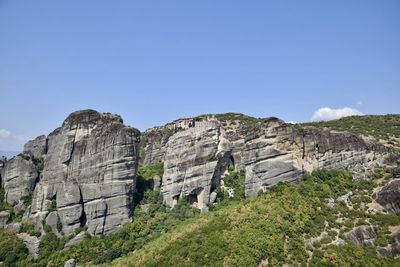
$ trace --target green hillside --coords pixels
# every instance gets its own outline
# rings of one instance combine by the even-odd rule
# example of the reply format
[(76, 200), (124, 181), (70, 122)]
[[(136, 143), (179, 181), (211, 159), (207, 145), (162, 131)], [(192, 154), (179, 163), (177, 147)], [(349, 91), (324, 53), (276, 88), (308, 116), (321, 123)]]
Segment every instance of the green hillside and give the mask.
[[(285, 263), (295, 266), (303, 266), (308, 262), (313, 266), (394, 266), (400, 264), (400, 259), (387, 259), (378, 257), (374, 247), (363, 248), (347, 240), (345, 233), (358, 225), (378, 225), (379, 230), (375, 245), (387, 246), (390, 225), (400, 225), (400, 215), (372, 215), (367, 213), (365, 204), (370, 202), (373, 188), (389, 176), (384, 172), (377, 174), (376, 180), (355, 182), (347, 172), (334, 170), (316, 171), (299, 185), (287, 184), (280, 184), (257, 197), (245, 200), (221, 203), (215, 211), (200, 215), (178, 225), (171, 231), (151, 241), (142, 248), (114, 262), (110, 266), (178, 266), (214, 266), (281, 266)], [(336, 198), (351, 191), (360, 192), (352, 195), (348, 204), (337, 201), (333, 207), (328, 207), (327, 198)], [(305, 240), (321, 236), (317, 242), (306, 244)], [(334, 244), (339, 240), (343, 240), (347, 243), (341, 247)]]

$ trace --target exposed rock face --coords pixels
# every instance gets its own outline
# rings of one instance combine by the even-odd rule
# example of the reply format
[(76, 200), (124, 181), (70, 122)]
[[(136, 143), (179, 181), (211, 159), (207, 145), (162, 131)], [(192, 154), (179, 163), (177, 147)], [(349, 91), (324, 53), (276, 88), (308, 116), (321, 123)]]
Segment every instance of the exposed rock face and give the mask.
[(230, 150), (229, 143), (224, 138), (219, 125), (215, 123), (204, 122), (202, 123), (197, 123), (195, 127), (177, 133), (170, 138), (166, 146), (166, 150), (162, 188), (165, 203), (170, 206), (174, 206), (180, 196), (189, 196), (192, 203), (196, 202), (200, 209), (204, 208), (209, 201), (210, 194), (219, 184), (219, 179), (228, 166), (230, 157)]
[(364, 247), (370, 247), (374, 245), (374, 241), (377, 235), (377, 227), (373, 226), (359, 226), (350, 231), (347, 235), (347, 238), (357, 244)]
[(376, 195), (375, 201), (385, 208), (388, 212), (393, 213), (399, 213), (400, 211), (400, 179), (396, 179), (391, 181), (379, 191)]
[(4, 230), (10, 233), (19, 233), (21, 229), (21, 224), (19, 223), (10, 223), (12, 224), (7, 224), (4, 228)]
[(0, 228), (3, 228), (7, 223), (10, 217), (10, 213), (7, 211), (1, 211), (0, 214)]
[(7, 160), (4, 156), (0, 156), (0, 172), (3, 167), (4, 169), (5, 163), (6, 165)]
[(65, 249), (78, 245), (79, 243), (83, 241), (85, 234), (85, 232), (81, 232), (78, 234), (73, 238), (67, 242), (64, 246)]
[(30, 254), (36, 259), (38, 256), (40, 248), (39, 249), (40, 241), (36, 236), (31, 236), (25, 233), (19, 233), (21, 234), (17, 234), (17, 235), (23, 242), (27, 248)]
[(166, 151), (166, 145), (169, 139), (174, 133), (174, 131), (168, 128), (161, 127), (149, 130), (144, 133), (141, 138), (141, 149), (140, 162), (145, 165), (151, 165), (163, 161)]
[(19, 155), (9, 160), (5, 166), (1, 171), (2, 185), (5, 190), (5, 200), (10, 204), (16, 204), (22, 197), (30, 195), (33, 191), (37, 180), (39, 176), (39, 173), (37, 167), (29, 157)]
[(400, 233), (396, 233), (398, 234), (391, 235), (389, 239), (389, 245), (386, 247), (378, 247), (377, 251), (380, 256), (385, 257), (399, 258), (400, 256)]
[(368, 143), (362, 139), (352, 134), (322, 130), (310, 127), (305, 129), (286, 124), (278, 120), (271, 120), (263, 123), (256, 124), (245, 140), (245, 148), (243, 154), (243, 161), (246, 167), (246, 195), (256, 195), (259, 190), (263, 190), (281, 181), (288, 182), (297, 182), (301, 175), (305, 171), (310, 171), (320, 168), (342, 168), (355, 173), (363, 171), (371, 165), (384, 160), (382, 156), (388, 151), (385, 147), (372, 143)]
[(44, 156), (46, 154), (47, 150), (47, 139), (45, 135), (41, 135), (33, 140), (28, 141), (24, 146), (24, 152), (25, 154), (29, 154), (36, 158), (40, 158)]
[[(77, 228), (81, 226), (87, 226), (90, 233), (97, 235), (107, 234), (115, 231), (123, 224), (130, 220), (132, 208), (132, 194), (135, 188), (135, 179), (138, 156), (139, 131), (124, 125), (120, 116), (107, 113), (101, 113), (91, 110), (85, 110), (73, 113), (65, 120), (62, 126), (51, 133), (47, 138), (46, 152), (42, 176), (34, 191), (30, 217), (39, 229), (41, 223), (48, 215), (50, 209), (56, 209), (56, 213), (50, 213), (53, 217), (57, 216), (61, 219), (63, 233), (70, 234)], [(25, 148), (36, 154), (41, 152), (40, 145), (31, 145), (44, 138), (38, 138)]]
[(241, 125), (233, 129), (216, 122), (196, 122), (195, 126), (186, 130), (177, 132), (170, 138), (165, 147), (164, 177), (162, 183), (162, 190), (166, 204), (173, 207), (179, 197), (186, 196), (191, 201), (198, 202), (200, 209), (210, 202), (210, 195), (219, 184), (221, 176), (229, 164), (234, 165), (236, 170), (246, 170), (245, 188), (246, 196), (252, 196), (279, 182), (298, 182), (305, 171), (311, 171), (320, 168), (343, 168), (354, 173), (361, 173), (370, 166), (382, 162), (388, 149), (378, 144), (366, 141), (352, 134), (317, 129), (312, 127), (302, 128), (298, 126), (286, 124), (282, 120), (271, 118), (259, 123)]
[(76, 265), (76, 260), (75, 259), (71, 259), (66, 262), (65, 263), (64, 267), (75, 267)]
[(244, 140), (243, 161), (246, 172), (245, 189), (246, 195), (251, 196), (256, 195), (260, 190), (264, 190), (279, 182), (294, 182), (301, 178), (302, 169), (301, 162), (297, 161), (301, 149), (294, 139), (293, 128), (282, 126), (282, 122), (277, 120), (272, 120), (265, 123), (261, 123), (254, 125), (252, 129), (248, 133)]

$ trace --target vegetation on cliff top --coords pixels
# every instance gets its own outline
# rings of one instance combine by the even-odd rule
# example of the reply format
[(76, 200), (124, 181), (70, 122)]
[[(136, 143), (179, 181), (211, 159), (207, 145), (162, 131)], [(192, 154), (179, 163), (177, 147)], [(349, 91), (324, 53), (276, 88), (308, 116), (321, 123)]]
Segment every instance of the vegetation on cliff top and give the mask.
[(395, 147), (400, 149), (400, 114), (390, 114), (386, 115), (377, 115), (355, 116), (345, 117), (337, 120), (316, 122), (302, 124), (305, 125), (309, 125), (322, 128), (325, 127), (335, 130), (340, 131), (345, 131), (353, 133), (358, 135), (369, 136), (385, 141), (387, 145)]
[(240, 122), (251, 124), (251, 123), (255, 123), (265, 120), (262, 118), (257, 118), (249, 116), (244, 114), (238, 113), (228, 112), (230, 113), (210, 114), (206, 114), (200, 115), (195, 118), (195, 120), (203, 120), (208, 118), (209, 117), (214, 117), (220, 121), (222, 122), (231, 121), (242, 121)]

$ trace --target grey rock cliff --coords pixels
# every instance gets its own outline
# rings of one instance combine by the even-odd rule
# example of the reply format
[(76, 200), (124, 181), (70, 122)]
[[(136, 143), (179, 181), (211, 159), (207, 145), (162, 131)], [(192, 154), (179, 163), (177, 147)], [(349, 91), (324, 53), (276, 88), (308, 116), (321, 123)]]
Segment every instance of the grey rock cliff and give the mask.
[(361, 246), (366, 247), (370, 247), (374, 246), (374, 241), (377, 236), (377, 227), (373, 226), (360, 226), (355, 228), (348, 233), (347, 234), (347, 238), (353, 242)]
[(391, 181), (386, 185), (376, 194), (375, 201), (385, 208), (388, 212), (393, 213), (399, 213), (400, 211), (400, 179), (396, 179)]
[(382, 162), (388, 153), (388, 149), (374, 142), (368, 142), (352, 134), (319, 129), (312, 127), (305, 128), (298, 126), (287, 124), (277, 118), (269, 118), (261, 122), (250, 124), (245, 124), (233, 127), (216, 122), (198, 122), (191, 128), (178, 132), (171, 136), (165, 146), (164, 169), (162, 188), (165, 203), (173, 207), (180, 197), (186, 197), (201, 209), (210, 203), (210, 195), (220, 184), (221, 177), (226, 170), (228, 165), (233, 165), (236, 170), (246, 170), (245, 189), (246, 196), (253, 196), (279, 182), (299, 182), (302, 178), (302, 174), (306, 171), (310, 172), (319, 168), (343, 168), (356, 174), (362, 174), (368, 168)]
[(301, 178), (301, 174), (305, 171), (311, 172), (316, 169), (325, 168), (342, 168), (354, 173), (363, 173), (364, 170), (375, 164), (383, 162), (385, 155), (389, 149), (375, 143), (368, 143), (361, 138), (348, 133), (317, 129), (312, 127), (302, 128), (286, 124), (278, 120), (271, 120), (266, 122), (256, 124), (246, 137), (242, 158), (245, 165), (246, 173), (246, 195), (256, 195), (258, 191), (263, 190), (279, 182), (297, 182)]
[(189, 200), (192, 204), (196, 204), (198, 208), (203, 209), (208, 202), (209, 204), (210, 193), (219, 186), (220, 178), (222, 174), (228, 167), (230, 158), (230, 150), (229, 143), (224, 139), (221, 127), (216, 123), (203, 122), (195, 125), (197, 126), (177, 133), (170, 138), (166, 146), (166, 152), (164, 166), (164, 173), (162, 185), (162, 189), (165, 203), (170, 206), (174, 206), (180, 197), (189, 196)]
[(38, 168), (34, 163), (29, 156), (19, 155), (6, 162), (4, 167), (1, 171), (1, 183), (5, 190), (5, 199), (8, 203), (13, 205), (17, 203), (22, 197), (30, 195), (33, 191), (36, 183), (39, 176)]
[(62, 225), (62, 233), (71, 235), (77, 227), (87, 226), (90, 233), (96, 235), (108, 234), (115, 231), (123, 224), (130, 220), (132, 209), (132, 194), (135, 189), (135, 181), (138, 155), (139, 131), (133, 128), (125, 126), (119, 116), (107, 113), (101, 113), (91, 110), (85, 110), (72, 113), (64, 122), (62, 126), (51, 133), (47, 138), (46, 151), (42, 176), (34, 191), (30, 217), (36, 224), (37, 228), (41, 228), (41, 222), (45, 220), (51, 210), (55, 210), (56, 214), (50, 213), (54, 218), (59, 217)]
[(169, 128), (161, 127), (159, 128), (151, 129), (143, 133), (140, 146), (141, 148), (140, 162), (145, 165), (151, 165), (163, 161), (166, 151), (166, 145), (169, 139), (175, 132)]
[(28, 141), (24, 146), (24, 154), (29, 154), (36, 158), (40, 158), (44, 156), (46, 154), (47, 150), (47, 139), (45, 135), (40, 135), (42, 136), (39, 136), (33, 140)]

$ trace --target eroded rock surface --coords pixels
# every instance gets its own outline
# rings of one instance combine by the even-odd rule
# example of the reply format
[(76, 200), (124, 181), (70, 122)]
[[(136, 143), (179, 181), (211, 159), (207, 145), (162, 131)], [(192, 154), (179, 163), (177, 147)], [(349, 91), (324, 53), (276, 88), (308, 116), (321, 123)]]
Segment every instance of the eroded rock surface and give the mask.
[(6, 162), (4, 167), (1, 171), (1, 183), (5, 190), (5, 199), (8, 203), (13, 205), (18, 203), (21, 198), (29, 195), (33, 192), (36, 183), (39, 176), (38, 168), (34, 163), (29, 156), (19, 155)]
[(400, 179), (396, 179), (391, 181), (380, 190), (376, 195), (375, 201), (385, 208), (388, 212), (393, 213), (399, 213), (400, 211)]
[(166, 146), (166, 152), (164, 166), (164, 173), (162, 185), (162, 189), (165, 203), (170, 206), (174, 206), (180, 197), (185, 196), (189, 196), (189, 201), (202, 210), (209, 201), (210, 193), (219, 186), (219, 179), (228, 166), (230, 157), (230, 150), (229, 143), (224, 138), (218, 123), (204, 122), (202, 123), (197, 123), (195, 127), (177, 133), (170, 138)]
[(0, 228), (1, 228), (5, 227), (10, 217), (10, 213), (7, 211), (1, 211), (0, 214)]
[(174, 131), (168, 128), (160, 127), (161, 128), (156, 128), (148, 130), (149, 131), (144, 132), (141, 138), (141, 145), (140, 162), (145, 165), (150, 165), (158, 163), (163, 161), (166, 151), (166, 145), (169, 139), (174, 133)]
[(310, 172), (316, 169), (323, 168), (342, 168), (354, 173), (361, 173), (370, 166), (382, 161), (387, 150), (386, 148), (375, 143), (368, 143), (362, 139), (352, 134), (319, 129), (311, 127), (305, 128), (301, 128), (291, 125), (286, 124), (278, 120), (272, 120), (262, 123), (256, 124), (253, 129), (246, 138), (243, 156), (243, 160), (246, 167), (246, 195), (256, 195), (259, 190), (263, 190), (281, 181), (286, 182), (298, 182), (304, 171)]
[(29, 154), (36, 158), (40, 158), (44, 156), (46, 154), (47, 150), (47, 139), (45, 135), (40, 135), (42, 136), (39, 136), (33, 140), (28, 141), (24, 146), (24, 152), (25, 154)]
[(38, 257), (40, 249), (40, 240), (35, 236), (30, 236), (29, 234), (25, 233), (21, 233), (16, 235), (21, 239), (31, 255), (32, 255), (32, 257), (36, 259)]
[(398, 233), (390, 236), (389, 241), (389, 245), (386, 247), (378, 247), (377, 251), (380, 256), (385, 257), (399, 258), (400, 256), (400, 233)]
[(197, 122), (190, 128), (178, 132), (170, 137), (165, 147), (163, 185), (164, 201), (170, 206), (174, 206), (178, 198), (184, 196), (188, 198), (190, 202), (197, 202), (200, 209), (210, 202), (210, 195), (219, 184), (221, 177), (228, 165), (233, 165), (236, 170), (245, 170), (246, 175), (245, 184), (245, 190), (246, 196), (253, 196), (279, 182), (296, 182), (300, 181), (305, 170), (309, 172), (319, 168), (342, 168), (357, 174), (362, 174), (367, 168), (382, 162), (389, 149), (374, 142), (366, 141), (352, 134), (319, 129), (312, 127), (302, 127), (285, 123), (277, 118), (269, 118), (261, 122), (236, 126), (224, 125), (218, 122), (203, 121)]
[(139, 131), (133, 128), (124, 125), (121, 117), (108, 113), (101, 113), (91, 110), (85, 110), (73, 113), (65, 120), (62, 126), (51, 133), (47, 138), (46, 152), (42, 176), (34, 191), (30, 217), (39, 229), (41, 221), (45, 220), (51, 210), (55, 210), (49, 215), (55, 217), (50, 220), (53, 224), (56, 217), (60, 218), (63, 234), (72, 234), (77, 227), (87, 226), (90, 233), (97, 235), (107, 234), (115, 231), (123, 224), (130, 220), (132, 209), (132, 194), (135, 189), (135, 178), (138, 155)]
[(361, 246), (366, 247), (370, 247), (374, 246), (374, 241), (377, 236), (377, 227), (373, 226), (360, 226), (355, 228), (348, 233), (347, 234), (347, 238), (353, 242)]

